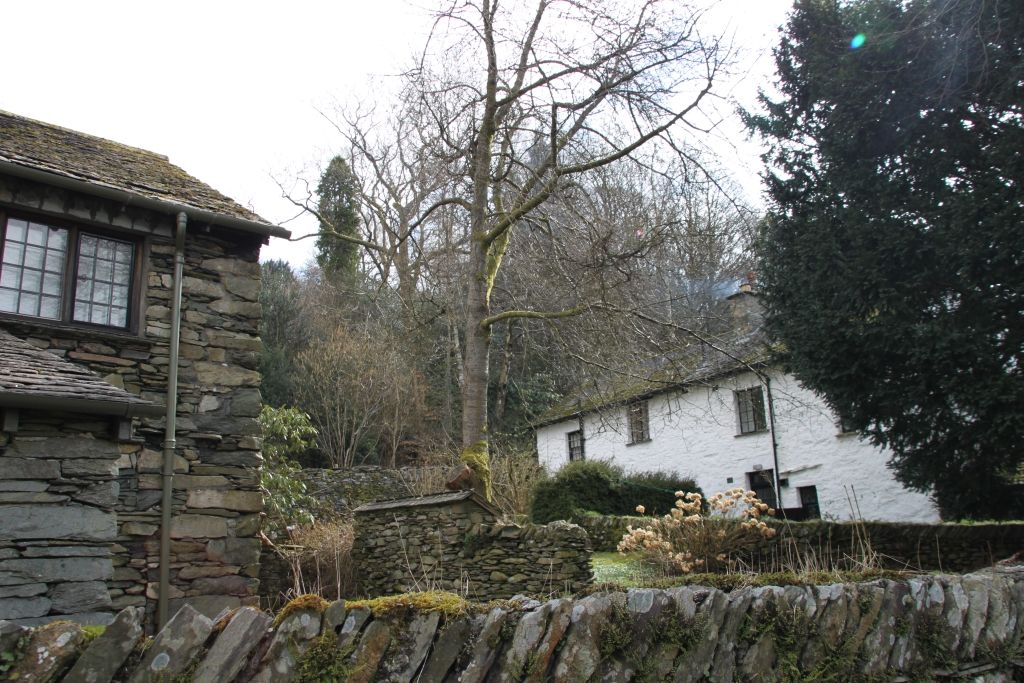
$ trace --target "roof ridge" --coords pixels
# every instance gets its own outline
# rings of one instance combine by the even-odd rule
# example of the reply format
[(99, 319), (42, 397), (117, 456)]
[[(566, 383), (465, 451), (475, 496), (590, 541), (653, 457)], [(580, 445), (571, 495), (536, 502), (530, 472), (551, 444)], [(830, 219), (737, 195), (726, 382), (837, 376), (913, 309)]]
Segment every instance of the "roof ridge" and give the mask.
[(69, 128), (48, 122), (21, 115), (0, 108), (0, 115), (6, 116), (28, 122), (51, 129), (87, 138), (91, 138), (102, 142), (149, 155), (166, 162), (171, 163), (167, 155), (143, 148), (130, 145), (114, 140), (82, 131)]

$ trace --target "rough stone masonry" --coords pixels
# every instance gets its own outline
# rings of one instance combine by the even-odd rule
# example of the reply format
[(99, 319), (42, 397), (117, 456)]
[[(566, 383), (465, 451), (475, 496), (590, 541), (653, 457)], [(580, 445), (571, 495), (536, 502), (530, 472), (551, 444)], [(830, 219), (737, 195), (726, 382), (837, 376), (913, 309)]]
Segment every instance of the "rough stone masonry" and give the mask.
[(777, 681), (856, 681), (887, 682), (969, 680), (981, 683), (1012, 683), (1024, 673), (1020, 642), (1024, 631), (1024, 566), (961, 576), (942, 575), (844, 585), (745, 588), (728, 593), (708, 588), (640, 589), (547, 601), (511, 601), (487, 606), (468, 604), (451, 595), (413, 595), (360, 603), (298, 599), (270, 627), (270, 617), (249, 607), (225, 615), (219, 624), (187, 607), (178, 613), (142, 654), (131, 653), (140, 636), (139, 614), (127, 609), (113, 627), (86, 647), (78, 625), (63, 624), (30, 632), (0, 621), (0, 650), (17, 653), (9, 671), (18, 680), (55, 680), (66, 671), (65, 683), (149, 682), (174, 680), (264, 682), (306, 680), (423, 682), (580, 683), (587, 681), (658, 681), (723, 683)]
[[(261, 405), (258, 370), (260, 303), (259, 237), (211, 228), (189, 231), (185, 253), (172, 556), (172, 615), (185, 601), (211, 617), (224, 608), (257, 603), (260, 513), (263, 501), (258, 482), (261, 443), (258, 416)], [(0, 520), (6, 525), (36, 525), (36, 530), (0, 535), (0, 597), (0, 610), (13, 598), (21, 602), (2, 616), (27, 615), (49, 618), (64, 612), (70, 596), (54, 593), (69, 568), (109, 566), (76, 572), (73, 580), (96, 588), (76, 611), (93, 615), (86, 620), (110, 621), (115, 610), (140, 606), (150, 613), (156, 608), (163, 420), (146, 418), (138, 422), (134, 436), (119, 438), (108, 425), (53, 421), (5, 436), (7, 447), (0, 461)], [(4, 328), (30, 344), (87, 367), (113, 385), (156, 403), (164, 403), (168, 372), (173, 260), (171, 217), (25, 181), (0, 176), (0, 203), (96, 225), (106, 224), (145, 235), (141, 304), (143, 320), (139, 334), (41, 323), (5, 321)], [(89, 435), (104, 443), (100, 452), (72, 448), (56, 440)], [(72, 539), (62, 539), (60, 529), (76, 518), (89, 529)], [(38, 438), (31, 457), (23, 457), (30, 438)], [(109, 591), (104, 598), (96, 582), (103, 582)], [(79, 468), (69, 480), (68, 462)]]
[(355, 510), (356, 536), (353, 548), (353, 560), (358, 568), (359, 591), (370, 596), (394, 594), (412, 590), (444, 590), (457, 592), (478, 600), (509, 598), (517, 594), (544, 595), (578, 591), (592, 582), (591, 549), (586, 532), (578, 526), (563, 522), (546, 525), (520, 525), (498, 523), (498, 513), (470, 490), (365, 504)]

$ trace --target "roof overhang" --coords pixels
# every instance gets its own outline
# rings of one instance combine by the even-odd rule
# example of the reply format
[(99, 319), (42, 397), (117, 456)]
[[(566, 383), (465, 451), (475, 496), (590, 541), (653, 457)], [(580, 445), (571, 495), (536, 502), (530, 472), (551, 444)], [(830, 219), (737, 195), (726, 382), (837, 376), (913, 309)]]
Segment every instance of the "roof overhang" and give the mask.
[(162, 213), (173, 215), (183, 212), (192, 220), (196, 220), (261, 236), (287, 239), (291, 237), (291, 232), (278, 226), (221, 214), (182, 203), (158, 199), (91, 180), (52, 172), (28, 166), (0, 157), (0, 172), (14, 176), (79, 192)]
[(10, 408), (28, 410), (41, 410), (103, 415), (114, 417), (159, 417), (165, 414), (164, 406), (148, 402), (136, 401), (119, 401), (106, 399), (65, 397), (51, 396), (13, 392), (0, 392), (0, 408)]

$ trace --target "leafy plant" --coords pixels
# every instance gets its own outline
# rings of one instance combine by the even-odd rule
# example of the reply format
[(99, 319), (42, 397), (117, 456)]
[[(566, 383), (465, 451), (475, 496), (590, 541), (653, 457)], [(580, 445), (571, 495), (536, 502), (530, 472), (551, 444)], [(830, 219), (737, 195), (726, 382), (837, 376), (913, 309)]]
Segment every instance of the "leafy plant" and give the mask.
[(291, 459), (311, 446), (316, 433), (307, 415), (296, 408), (264, 406), (259, 417), (264, 436), (263, 449), (265, 460), (260, 473), (260, 483), (265, 492), (265, 508), (266, 518), (264, 529), (271, 537), (280, 536), (292, 525), (311, 524), (314, 519), (314, 512), (319, 505), (318, 501), (307, 493), (305, 483), (297, 476), (301, 468)]

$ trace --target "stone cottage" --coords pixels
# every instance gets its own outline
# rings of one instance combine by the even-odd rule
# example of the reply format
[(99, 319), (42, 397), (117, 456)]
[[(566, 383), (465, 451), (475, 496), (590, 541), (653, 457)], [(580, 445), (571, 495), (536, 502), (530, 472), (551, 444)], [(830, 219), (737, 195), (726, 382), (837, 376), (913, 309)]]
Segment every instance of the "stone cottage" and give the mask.
[(0, 421), (0, 618), (32, 623), (68, 618), (89, 623), (105, 623), (123, 606), (145, 606), (150, 624), (186, 603), (211, 616), (225, 607), (257, 602), (260, 510), (259, 351), (259, 249), (271, 237), (289, 235), (171, 164), (164, 156), (0, 111)]

